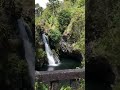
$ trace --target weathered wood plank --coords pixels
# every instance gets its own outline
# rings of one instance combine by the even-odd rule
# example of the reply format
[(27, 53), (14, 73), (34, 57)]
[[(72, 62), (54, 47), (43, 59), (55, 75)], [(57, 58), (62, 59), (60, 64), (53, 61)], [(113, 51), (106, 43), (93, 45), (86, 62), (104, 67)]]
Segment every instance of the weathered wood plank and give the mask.
[(59, 80), (68, 80), (72, 79), (85, 78), (85, 68), (81, 69), (70, 69), (62, 70), (48, 71), (36, 71), (35, 73), (35, 77), (37, 81), (42, 82), (47, 82)]

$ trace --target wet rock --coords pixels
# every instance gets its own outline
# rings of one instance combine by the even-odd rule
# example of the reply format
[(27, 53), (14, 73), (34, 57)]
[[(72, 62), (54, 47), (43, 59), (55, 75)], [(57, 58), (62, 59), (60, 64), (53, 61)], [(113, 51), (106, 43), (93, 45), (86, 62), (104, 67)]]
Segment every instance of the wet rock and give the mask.
[(60, 47), (59, 54), (60, 52), (60, 57), (66, 57), (74, 59), (81, 61), (82, 60), (82, 56), (80, 52), (80, 50), (73, 50), (73, 47), (71, 46), (72, 45), (67, 42), (62, 38), (60, 42)]

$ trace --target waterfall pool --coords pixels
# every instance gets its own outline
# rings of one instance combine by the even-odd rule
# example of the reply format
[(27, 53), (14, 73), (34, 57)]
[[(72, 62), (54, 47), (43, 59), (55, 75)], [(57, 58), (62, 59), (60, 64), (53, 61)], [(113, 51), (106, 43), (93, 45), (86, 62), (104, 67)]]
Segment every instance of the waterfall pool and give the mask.
[(49, 71), (58, 70), (71, 69), (75, 69), (75, 68), (80, 66), (80, 61), (74, 60), (75, 59), (64, 58), (60, 58), (61, 65), (60, 63), (58, 66), (54, 66), (44, 65), (41, 67), (37, 68), (37, 65), (36, 67), (37, 71)]
[(60, 58), (62, 57), (58, 58), (58, 56), (53, 53), (50, 47), (48, 40), (48, 36), (44, 33), (42, 35), (42, 39), (45, 47), (45, 51), (47, 56), (48, 62), (48, 64), (45, 64), (41, 67), (38, 65), (35, 66), (36, 70), (39, 71), (52, 71), (56, 70), (71, 69), (76, 69), (74, 68), (79, 67), (81, 62), (77, 60), (69, 58), (70, 57), (64, 58), (66, 57), (62, 58), (64, 57)]

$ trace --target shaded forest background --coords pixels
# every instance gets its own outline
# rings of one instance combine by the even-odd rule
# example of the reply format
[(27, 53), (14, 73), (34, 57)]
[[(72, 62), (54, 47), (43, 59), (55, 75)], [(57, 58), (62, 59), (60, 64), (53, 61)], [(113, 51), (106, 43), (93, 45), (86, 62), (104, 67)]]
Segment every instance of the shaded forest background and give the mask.
[(5, 90), (11, 90), (22, 89), (22, 90), (26, 88), (29, 90), (33, 90), (28, 72), (28, 67), (27, 63), (25, 59), (24, 52), (23, 43), (19, 35), (19, 30), (17, 26), (17, 19), (21, 18), (22, 17), (29, 26), (33, 33), (34, 27), (34, 2), (33, 0), (29, 0), (29, 3), (28, 0), (0, 0), (0, 89)]
[[(86, 77), (90, 77), (87, 75), (91, 75), (89, 72), (90, 70), (91, 74), (93, 71), (93, 77), (90, 78), (94, 79), (93, 78), (101, 82), (100, 79), (102, 80), (102, 84), (103, 83), (107, 82), (107, 84), (114, 84), (113, 86), (113, 90), (118, 90), (120, 89), (119, 85), (120, 87), (120, 50), (119, 45), (120, 47), (120, 11), (119, 13), (120, 6), (120, 2), (119, 0), (113, 1), (115, 0), (86, 0), (86, 24), (85, 28), (86, 36), (86, 73)], [(108, 69), (109, 65), (112, 69), (112, 72), (111, 69)], [(111, 90), (109, 89), (104, 89), (107, 90)], [(112, 73), (113, 71), (114, 73), (114, 74)], [(102, 90), (100, 88), (98, 89)], [(91, 69), (90, 67), (91, 65)], [(96, 66), (96, 70), (95, 68)], [(97, 79), (96, 77), (97, 75)], [(101, 86), (97, 86), (99, 87)]]

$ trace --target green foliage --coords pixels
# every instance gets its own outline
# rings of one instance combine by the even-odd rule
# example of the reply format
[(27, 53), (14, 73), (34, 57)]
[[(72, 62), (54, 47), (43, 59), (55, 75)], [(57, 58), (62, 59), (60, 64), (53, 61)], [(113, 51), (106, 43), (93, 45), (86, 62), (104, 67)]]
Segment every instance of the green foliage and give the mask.
[(48, 86), (40, 82), (41, 83), (35, 82), (35, 90), (48, 90)]
[(81, 7), (85, 5), (85, 0), (77, 0), (76, 2), (78, 7), (80, 8)]
[(49, 36), (52, 41), (52, 44), (50, 44), (59, 48), (59, 46), (58, 45), (62, 35), (68, 35), (67, 38), (67, 43), (70, 43), (74, 51), (75, 50), (79, 50), (82, 54), (84, 58), (85, 50), (85, 0), (64, 0), (64, 2), (60, 2), (57, 0), (50, 0), (50, 1), (47, 5), (46, 10), (45, 8), (41, 16), (37, 18), (36, 19), (37, 26), (43, 19), (45, 21), (45, 25), (44, 26), (42, 24), (42, 27), (44, 27), (45, 30), (50, 30), (50, 32), (48, 32)]
[(59, 0), (49, 0), (49, 4), (48, 2), (47, 6), (52, 13), (53, 16), (56, 16), (57, 12), (57, 8), (61, 7), (60, 6)]
[[(36, 80), (35, 85), (35, 90), (50, 90), (47, 88), (49, 88), (48, 84), (45, 84), (41, 82), (37, 82)], [(79, 83), (80, 82), (78, 87), (80, 87), (76, 90), (85, 90), (85, 79), (79, 79)], [(71, 86), (67, 84), (62, 86), (58, 89), (61, 90), (73, 90)]]
[(47, 23), (51, 23), (49, 21), (49, 19), (51, 16), (51, 12), (47, 7), (43, 12), (42, 17), (41, 15), (41, 20), (44, 19)]
[(71, 8), (71, 4), (70, 0), (64, 0), (64, 1), (63, 5), (64, 3), (63, 9), (66, 9), (64, 10), (69, 9)]
[(36, 56), (40, 59), (45, 57), (46, 53), (45, 55), (45, 51), (44, 51), (40, 48), (38, 48), (36, 52)]
[[(35, 22), (38, 24), (43, 20), (45, 21), (45, 25), (44, 26), (42, 24), (42, 27), (44, 27), (45, 30), (50, 30), (50, 32), (47, 32), (49, 36), (52, 41), (52, 45), (57, 47), (58, 49), (59, 47), (58, 45), (62, 35), (67, 35), (67, 43), (70, 43), (70, 47), (71, 46), (73, 50), (77, 50), (81, 52), (84, 59), (85, 49), (85, 0), (65, 0), (62, 2), (57, 1), (59, 0), (48, 0), (50, 1), (47, 5), (46, 10), (45, 8), (42, 14), (38, 19), (37, 17)], [(84, 62), (83, 63), (84, 65)]]
[(40, 17), (35, 17), (35, 25), (39, 25), (40, 23)]
[(36, 5), (35, 3), (35, 8), (36, 12), (35, 10), (35, 16), (37, 17), (41, 15), (43, 11), (43, 8), (39, 6), (38, 2)]
[(61, 32), (57, 29), (53, 29), (55, 30), (50, 30), (49, 35), (49, 36), (53, 42), (53, 43), (57, 44), (60, 40), (61, 36)]
[(81, 53), (85, 54), (85, 31), (84, 31), (82, 32), (81, 32), (80, 36), (77, 42), (73, 44), (74, 49), (77, 49), (81, 51)]
[(71, 18), (71, 15), (69, 11), (63, 10), (58, 14), (58, 15), (59, 28), (60, 28), (61, 33), (63, 33), (66, 28), (70, 22)]
[(60, 90), (72, 90), (70, 86), (62, 86)]
[(36, 45), (39, 41), (39, 33), (41, 28), (39, 27), (41, 26), (36, 25), (35, 34), (35, 39), (36, 43), (35, 41)]
[(80, 82), (80, 86), (78, 90), (85, 90), (85, 79), (81, 79)]
[(78, 5), (77, 7), (78, 3), (75, 3), (75, 6), (72, 8), (71, 9), (70, 13), (71, 11), (71, 19), (70, 23), (67, 28), (64, 32), (64, 34), (70, 34), (69, 37), (68, 42), (69, 40), (70, 44), (71, 42), (74, 50), (79, 50), (84, 56), (85, 52), (85, 4), (83, 1), (82, 4), (84, 6), (78, 7)]

